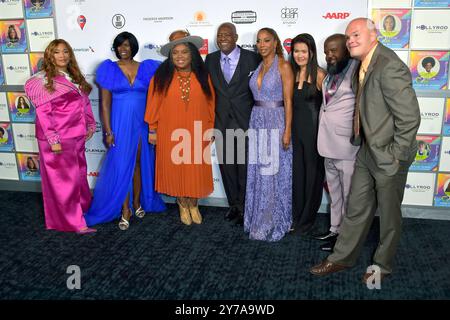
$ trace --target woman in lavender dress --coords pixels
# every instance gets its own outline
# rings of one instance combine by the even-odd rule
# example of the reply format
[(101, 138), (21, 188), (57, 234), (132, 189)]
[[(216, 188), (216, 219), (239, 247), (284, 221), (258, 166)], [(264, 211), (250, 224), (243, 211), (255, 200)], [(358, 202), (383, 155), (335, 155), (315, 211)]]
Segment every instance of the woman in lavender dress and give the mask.
[(255, 101), (250, 120), (248, 172), (244, 222), (244, 230), (249, 233), (250, 239), (270, 241), (278, 241), (289, 231), (292, 221), (291, 209), (292, 205), (292, 156), (291, 135), (292, 99), (294, 80), (293, 73), (289, 63), (284, 60), (281, 44), (278, 36), (274, 30), (269, 28), (264, 28), (258, 31), (257, 40), (257, 48), (263, 60), (251, 78), (250, 85)]

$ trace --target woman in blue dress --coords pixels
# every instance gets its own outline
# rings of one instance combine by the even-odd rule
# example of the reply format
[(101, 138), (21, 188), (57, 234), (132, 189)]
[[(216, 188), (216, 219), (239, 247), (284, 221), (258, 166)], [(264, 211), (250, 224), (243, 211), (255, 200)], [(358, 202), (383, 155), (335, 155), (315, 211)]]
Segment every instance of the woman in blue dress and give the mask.
[(279, 241), (289, 231), (292, 221), (292, 156), (291, 133), (292, 111), (292, 99), (294, 80), (293, 72), (288, 62), (284, 60), (281, 43), (276, 32), (270, 28), (262, 28), (257, 35), (257, 48), (263, 60), (251, 77), (249, 84), (255, 100), (255, 105), (252, 110), (249, 127), (249, 150), (244, 221), (244, 230), (249, 233), (249, 239), (271, 241)]
[(148, 127), (143, 120), (146, 106), (147, 90), (150, 81), (160, 62), (152, 60), (146, 60), (140, 63), (133, 59), (139, 49), (138, 42), (133, 34), (126, 32), (122, 32), (114, 39), (113, 47), (119, 61), (115, 62), (107, 59), (97, 69), (96, 80), (101, 89), (101, 110), (105, 140), (108, 151), (105, 158), (95, 187), (93, 200), (90, 209), (85, 215), (86, 221), (89, 226), (114, 220), (120, 217), (119, 227), (122, 231), (128, 229), (133, 209), (137, 217), (142, 218), (146, 212), (160, 212), (165, 210), (165, 205), (158, 193), (154, 192), (154, 146), (148, 143)]

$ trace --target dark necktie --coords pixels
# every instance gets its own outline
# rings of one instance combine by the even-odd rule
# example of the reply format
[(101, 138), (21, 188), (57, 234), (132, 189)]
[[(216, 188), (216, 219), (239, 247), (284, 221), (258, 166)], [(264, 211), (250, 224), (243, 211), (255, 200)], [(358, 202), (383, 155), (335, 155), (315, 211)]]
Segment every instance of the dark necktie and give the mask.
[(333, 94), (334, 95), (337, 89), (337, 83), (339, 78), (338, 75), (334, 75), (330, 80), (331, 82), (330, 86), (327, 90), (325, 94), (326, 101), (328, 104), (328, 102)]

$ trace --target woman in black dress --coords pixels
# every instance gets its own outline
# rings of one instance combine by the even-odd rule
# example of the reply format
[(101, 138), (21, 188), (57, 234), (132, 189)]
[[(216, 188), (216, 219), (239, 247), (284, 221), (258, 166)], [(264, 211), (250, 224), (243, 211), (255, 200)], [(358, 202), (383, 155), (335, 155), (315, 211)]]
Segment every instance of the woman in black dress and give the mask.
[(316, 46), (314, 39), (310, 34), (304, 33), (296, 36), (292, 41), (291, 46), (292, 50), (290, 58), (295, 77), (295, 83), (293, 101), (292, 135), (293, 153), (293, 222), (292, 229), (303, 234), (310, 232), (321, 204), (324, 178), (324, 160), (317, 152), (317, 140), (319, 113), (322, 100), (321, 86), (326, 73), (318, 66)]

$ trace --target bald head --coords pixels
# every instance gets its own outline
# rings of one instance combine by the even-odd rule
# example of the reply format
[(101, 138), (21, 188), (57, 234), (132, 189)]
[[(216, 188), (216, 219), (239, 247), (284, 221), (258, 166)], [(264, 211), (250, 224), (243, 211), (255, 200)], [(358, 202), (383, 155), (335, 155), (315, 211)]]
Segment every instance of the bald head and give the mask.
[(238, 37), (236, 30), (236, 28), (234, 24), (227, 22), (226, 23), (222, 23), (219, 27), (217, 31), (217, 39), (216, 39), (219, 49), (226, 55), (230, 54), (235, 48)]
[(347, 27), (345, 33), (347, 40), (346, 44), (351, 56), (354, 58), (362, 61), (377, 43), (377, 34), (375, 25), (373, 21), (369, 19), (365, 18), (358, 18), (351, 21)]

